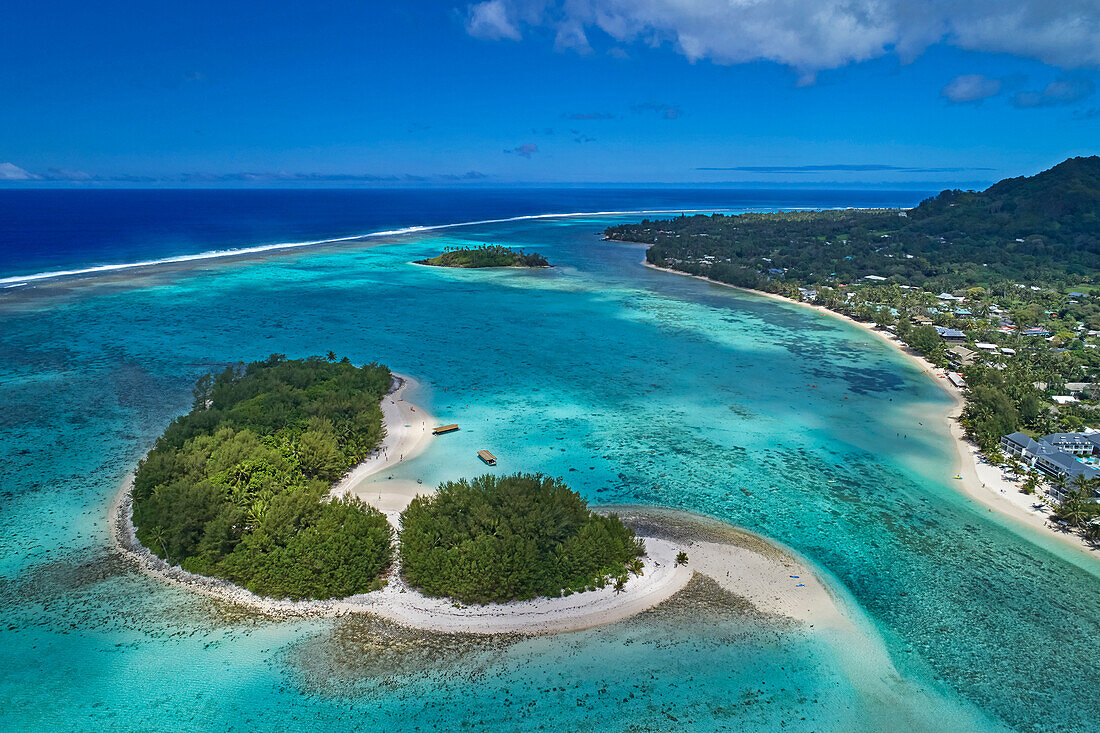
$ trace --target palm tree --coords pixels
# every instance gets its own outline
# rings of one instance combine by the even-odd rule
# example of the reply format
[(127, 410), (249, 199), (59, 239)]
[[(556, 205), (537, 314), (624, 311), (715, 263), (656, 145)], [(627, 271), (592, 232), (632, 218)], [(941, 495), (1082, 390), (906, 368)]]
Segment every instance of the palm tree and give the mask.
[(621, 575), (616, 578), (613, 588), (616, 594), (624, 592), (627, 579), (625, 575)]
[(248, 511), (248, 518), (249, 526), (256, 527), (261, 523), (267, 512), (268, 504), (266, 500), (262, 498), (256, 498), (253, 502)]
[(680, 551), (676, 558), (675, 565), (686, 565), (688, 562), (688, 556), (686, 552)]
[(1022, 469), (1022, 464), (1018, 458), (1014, 456), (1008, 458), (1006, 463), (1008, 471), (1014, 476), (1018, 478)]
[(166, 561), (171, 562), (167, 549), (166, 544), (167, 535), (163, 527), (159, 527), (159, 526), (150, 531), (150, 541), (160, 545), (164, 554), (163, 556)]
[(635, 576), (639, 576), (643, 574), (644, 562), (639, 558), (635, 558), (628, 563), (627, 567)]
[(337, 360), (337, 356), (334, 351), (330, 350), (327, 353), (326, 357), (329, 362), (334, 362)]
[(1066, 494), (1057, 511), (1057, 516), (1071, 525), (1077, 527), (1084, 526), (1092, 517), (1094, 513), (1092, 501), (1091, 483), (1087, 479), (1079, 483), (1075, 478), (1074, 485), (1074, 490)]
[(1083, 473), (1075, 476), (1071, 484), (1075, 491), (1087, 496), (1092, 488), (1093, 480), (1087, 478)]

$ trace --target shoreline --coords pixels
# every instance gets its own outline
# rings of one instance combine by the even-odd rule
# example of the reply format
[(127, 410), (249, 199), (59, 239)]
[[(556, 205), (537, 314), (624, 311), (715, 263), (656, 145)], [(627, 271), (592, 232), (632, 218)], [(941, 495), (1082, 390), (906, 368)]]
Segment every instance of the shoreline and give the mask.
[(938, 384), (953, 402), (944, 414), (955, 453), (955, 474), (963, 477), (958, 482), (959, 493), (977, 502), (988, 509), (1059, 542), (1064, 546), (1095, 557), (1097, 550), (1076, 534), (1056, 530), (1049, 525), (1049, 508), (1044, 506), (1042, 510), (1030, 509), (1028, 504), (1037, 504), (1038, 496), (1028, 497), (1024, 500), (1014, 501), (1016, 495), (1024, 497), (1000, 469), (981, 460), (979, 451), (966, 439), (959, 419), (966, 403), (962, 391), (943, 377), (949, 370), (940, 369), (889, 333), (823, 306), (791, 299), (778, 294), (737, 286), (702, 276), (658, 266), (643, 260), (642, 265), (649, 269), (692, 278), (809, 309), (846, 322), (878, 337), (908, 359)]
[[(686, 539), (682, 534), (671, 540), (660, 524), (679, 514), (692, 521), (689, 513), (655, 507), (621, 506), (663, 536), (639, 535), (647, 549), (642, 575), (629, 577), (624, 593), (616, 593), (610, 583), (604, 588), (558, 597), (545, 597), (503, 604), (463, 605), (447, 597), (428, 597), (404, 583), (395, 564), (385, 573), (385, 585), (379, 590), (338, 599), (293, 601), (260, 596), (227, 580), (191, 573), (154, 555), (137, 540), (131, 520), (133, 472), (128, 475), (110, 507), (112, 545), (146, 577), (210, 599), (255, 611), (275, 621), (342, 617), (361, 613), (388, 620), (410, 629), (442, 633), (546, 635), (580, 631), (620, 622), (661, 605), (682, 592), (696, 575), (711, 577), (725, 590), (747, 601), (761, 613), (823, 629), (853, 630), (853, 623), (841, 610), (835, 595), (807, 564), (762, 537), (712, 519), (730, 533), (751, 539), (746, 542), (732, 542), (703, 535)], [(675, 557), (682, 548), (689, 553), (688, 565), (675, 565)]]
[(385, 436), (373, 453), (352, 469), (332, 487), (329, 496), (333, 498), (353, 495), (384, 512), (396, 528), (394, 515), (399, 514), (417, 493), (430, 493), (434, 488), (406, 479), (394, 479), (371, 478), (387, 468), (391, 468), (411, 460), (426, 450), (433, 436), (431, 432), (435, 418), (430, 412), (406, 399), (406, 394), (419, 388), (419, 382), (409, 376), (391, 372), (396, 383), (382, 399), (381, 406)]
[[(844, 627), (848, 620), (838, 609), (833, 594), (804, 563), (763, 538), (730, 526), (729, 535), (751, 539), (731, 543), (661, 531), (661, 520), (652, 518), (672, 511), (641, 507), (626, 507), (657, 533), (638, 533), (648, 549), (641, 575), (629, 577), (625, 591), (617, 594), (611, 586), (566, 596), (498, 604), (464, 606), (448, 598), (431, 598), (408, 586), (401, 577), (397, 561), (386, 572), (382, 589), (341, 599), (295, 601), (262, 597), (225, 579), (193, 574), (158, 557), (138, 542), (132, 519), (132, 489), (134, 474), (131, 470), (109, 508), (111, 545), (148, 577), (215, 600), (248, 608), (276, 620), (338, 617), (362, 612), (418, 630), (449, 633), (542, 635), (571, 632), (612, 624), (654, 608), (684, 590), (697, 573), (710, 577), (763, 612), (823, 627)], [(394, 374), (394, 385), (383, 399), (383, 418), (387, 433), (380, 448), (333, 486), (331, 497), (353, 494), (382, 510), (396, 528), (402, 508), (417, 494), (429, 493), (433, 489), (408, 480), (386, 481), (386, 491), (378, 493), (378, 503), (370, 500), (380, 482), (368, 480), (387, 467), (412, 458), (427, 448), (431, 414), (404, 399), (405, 389), (415, 389), (418, 383), (406, 376)], [(690, 550), (688, 565), (676, 565), (676, 555), (685, 547)], [(420, 429), (409, 418), (416, 414)]]

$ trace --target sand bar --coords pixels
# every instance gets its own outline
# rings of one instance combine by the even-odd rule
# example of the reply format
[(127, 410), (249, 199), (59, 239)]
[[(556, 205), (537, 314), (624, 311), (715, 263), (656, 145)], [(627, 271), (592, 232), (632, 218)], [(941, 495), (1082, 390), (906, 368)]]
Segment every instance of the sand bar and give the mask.
[[(419, 387), (419, 383), (410, 376), (393, 373), (394, 383), (389, 393), (383, 397), (380, 403), (385, 435), (378, 448), (334, 485), (330, 495), (337, 497), (349, 494), (359, 496), (365, 500), (373, 493), (367, 484), (386, 481), (386, 486), (380, 490), (388, 492), (400, 486), (397, 496), (404, 496), (412, 488), (406, 485), (419, 486), (411, 481), (387, 481), (383, 478), (372, 482), (371, 477), (404, 462), (410, 461), (425, 450), (432, 440), (432, 430), (435, 426), (435, 418), (425, 409), (405, 399)], [(374, 487), (373, 494), (378, 495), (380, 487)], [(384, 511), (388, 507), (378, 506)]]

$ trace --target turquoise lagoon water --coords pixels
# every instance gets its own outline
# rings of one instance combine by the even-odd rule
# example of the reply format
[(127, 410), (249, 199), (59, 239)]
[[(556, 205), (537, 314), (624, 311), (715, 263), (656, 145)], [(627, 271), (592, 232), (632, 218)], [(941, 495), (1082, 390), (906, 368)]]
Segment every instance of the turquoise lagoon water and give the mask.
[[(146, 271), (123, 282), (107, 279), (10, 291), (0, 298), (0, 456), (4, 468), (0, 520), (0, 726), (7, 730), (287, 730), (316, 725), (338, 730), (969, 730), (1091, 730), (1100, 718), (1100, 677), (1095, 652), (1100, 624), (1100, 563), (1038, 534), (1017, 528), (959, 496), (950, 485), (954, 455), (940, 419), (948, 400), (937, 385), (873, 336), (802, 308), (641, 267), (642, 247), (602, 243), (595, 235), (610, 218), (499, 223), (241, 261)], [(593, 502), (665, 505), (725, 520), (787, 545), (815, 564), (868, 635), (864, 642), (745, 615), (659, 612), (588, 632), (523, 640), (375, 643), (402, 635), (357, 619), (272, 622), (171, 588), (137, 574), (107, 549), (106, 511), (124, 476), (169, 420), (187, 407), (192, 380), (209, 369), (278, 352), (300, 357), (331, 350), (357, 361), (378, 360), (424, 383), (416, 398), (443, 421), (464, 427), (393, 474), (430, 483), (483, 471), (473, 451), (489, 446), (504, 469), (560, 474)], [(522, 245), (543, 253), (558, 266), (548, 271), (460, 272), (409, 265), (446, 245), (487, 241)]]

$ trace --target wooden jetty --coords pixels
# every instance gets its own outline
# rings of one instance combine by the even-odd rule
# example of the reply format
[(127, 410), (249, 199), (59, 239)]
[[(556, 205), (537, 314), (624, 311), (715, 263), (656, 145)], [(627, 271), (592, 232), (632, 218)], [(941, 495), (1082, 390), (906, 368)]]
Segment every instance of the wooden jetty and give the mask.
[(491, 466), (496, 466), (497, 460), (495, 456), (487, 450), (479, 450), (478, 453), (479, 458), (487, 464)]
[(459, 430), (459, 424), (449, 424), (435, 427), (432, 431), (433, 435), (439, 435)]

